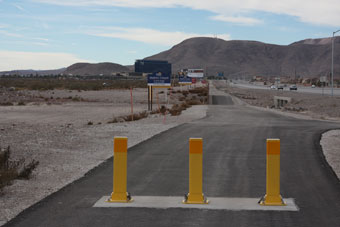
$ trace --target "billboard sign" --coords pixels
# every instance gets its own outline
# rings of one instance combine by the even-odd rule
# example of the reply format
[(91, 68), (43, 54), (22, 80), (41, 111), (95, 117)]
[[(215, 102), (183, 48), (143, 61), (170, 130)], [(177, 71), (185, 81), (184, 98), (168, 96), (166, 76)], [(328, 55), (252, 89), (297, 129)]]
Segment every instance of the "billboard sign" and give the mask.
[(185, 76), (179, 76), (179, 84), (182, 85), (188, 85), (192, 84), (192, 78)]
[(198, 78), (203, 78), (204, 74), (204, 70), (202, 69), (188, 69), (187, 75), (189, 76), (187, 77)]
[(161, 72), (159, 72), (155, 73), (149, 74), (147, 79), (149, 87), (150, 86), (166, 86), (170, 87), (171, 85), (171, 75), (169, 74), (165, 74)]

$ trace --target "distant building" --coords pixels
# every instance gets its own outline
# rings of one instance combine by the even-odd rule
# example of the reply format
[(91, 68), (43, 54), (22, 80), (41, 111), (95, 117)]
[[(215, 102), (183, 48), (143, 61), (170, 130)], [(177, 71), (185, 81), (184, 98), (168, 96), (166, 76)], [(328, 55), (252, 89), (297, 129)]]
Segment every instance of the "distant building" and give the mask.
[(135, 72), (144, 73), (154, 73), (161, 72), (164, 74), (172, 75), (171, 74), (171, 64), (166, 61), (154, 60), (136, 60), (135, 65)]

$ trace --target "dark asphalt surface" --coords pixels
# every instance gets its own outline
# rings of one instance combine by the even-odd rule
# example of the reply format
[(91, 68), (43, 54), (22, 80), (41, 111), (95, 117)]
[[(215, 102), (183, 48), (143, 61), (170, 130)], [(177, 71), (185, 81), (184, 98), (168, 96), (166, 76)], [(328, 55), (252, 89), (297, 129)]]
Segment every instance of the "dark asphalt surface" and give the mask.
[(109, 195), (112, 190), (112, 158), (90, 172), (84, 177), (50, 196), (22, 213), (5, 226), (39, 227), (46, 226), (52, 227), (69, 226), (195, 226), (293, 226), (318, 226), (336, 227), (340, 226), (340, 186), (339, 181), (324, 159), (319, 142), (321, 133), (331, 128), (340, 128), (339, 124), (317, 121), (312, 121), (296, 119), (247, 107), (233, 105), (230, 97), (216, 96), (211, 99), (215, 105), (210, 106), (206, 118), (171, 129), (135, 146), (128, 151), (128, 190), (132, 195), (169, 196), (181, 196), (188, 192), (188, 141), (190, 137), (202, 137), (204, 142), (204, 184), (203, 189), (206, 197), (262, 197), (265, 192), (266, 138), (281, 138), (281, 193), (283, 197), (295, 199), (300, 211), (296, 212), (258, 211), (233, 211), (173, 208), (169, 209), (135, 208), (92, 208), (93, 204), (104, 195)]

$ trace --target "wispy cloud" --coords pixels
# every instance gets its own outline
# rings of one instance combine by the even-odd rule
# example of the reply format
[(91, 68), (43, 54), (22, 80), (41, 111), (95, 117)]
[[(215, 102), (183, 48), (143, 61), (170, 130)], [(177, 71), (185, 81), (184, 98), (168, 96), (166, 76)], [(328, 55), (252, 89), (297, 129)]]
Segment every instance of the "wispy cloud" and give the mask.
[(210, 19), (219, 21), (228, 22), (234, 23), (242, 25), (254, 25), (263, 23), (263, 21), (253, 18), (249, 17), (235, 16), (231, 16), (218, 15), (210, 17)]
[(18, 69), (34, 69), (38, 70), (47, 69), (55, 69), (65, 67), (77, 62), (89, 62), (88, 60), (82, 59), (72, 54), (66, 53), (60, 53), (38, 52), (24, 52), (10, 51), (0, 50), (0, 71), (4, 71)]
[[(242, 14), (243, 17), (248, 17), (251, 13), (258, 12), (264, 12), (278, 14), (283, 14), (296, 17), (303, 22), (320, 25), (335, 26), (340, 26), (340, 3), (336, 0), (298, 0), (300, 1), (292, 0), (279, 1), (267, 0), (185, 0), (168, 0), (164, 1), (154, 0), (33, 0), (37, 2), (52, 4), (70, 6), (112, 6), (136, 8), (143, 7), (163, 8), (176, 7), (186, 7), (201, 10), (206, 10), (223, 16), (227, 18), (236, 15)], [(230, 18), (225, 22), (234, 22)]]
[(20, 34), (9, 32), (5, 30), (0, 30), (0, 34), (4, 35), (5, 36), (14, 37), (19, 38), (24, 37)]
[(171, 46), (179, 43), (186, 39), (194, 37), (213, 37), (217, 35), (220, 39), (230, 40), (230, 34), (208, 34), (186, 33), (178, 31), (170, 32), (162, 31), (146, 28), (134, 28), (112, 27), (98, 27), (96, 28), (89, 29), (85, 33), (89, 35), (102, 37), (115, 38), (130, 40), (142, 42), (146, 43), (162, 45), (167, 46)]
[(36, 37), (32, 39), (45, 42), (47, 42), (49, 41), (49, 39), (40, 37)]
[(21, 6), (17, 4), (13, 4), (15, 3), (11, 4), (16, 8), (22, 12), (26, 13), (30, 13), (28, 11)]

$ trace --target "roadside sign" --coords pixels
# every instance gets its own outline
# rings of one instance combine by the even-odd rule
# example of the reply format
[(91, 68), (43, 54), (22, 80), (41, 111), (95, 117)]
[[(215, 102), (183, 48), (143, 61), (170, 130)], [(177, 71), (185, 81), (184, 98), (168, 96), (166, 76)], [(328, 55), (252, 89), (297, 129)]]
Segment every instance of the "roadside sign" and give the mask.
[(320, 82), (324, 83), (327, 82), (327, 76), (321, 76), (320, 78)]
[(197, 78), (203, 78), (204, 76), (204, 70), (202, 69), (188, 69), (188, 77)]
[(159, 87), (171, 87), (171, 75), (169, 74), (165, 74), (161, 72), (156, 72), (158, 73), (149, 74), (147, 79), (148, 81), (148, 86)]
[(195, 84), (196, 82), (196, 78), (190, 78), (192, 79), (192, 83)]
[(179, 76), (179, 84), (182, 85), (188, 85), (192, 84), (192, 78), (185, 76)]

